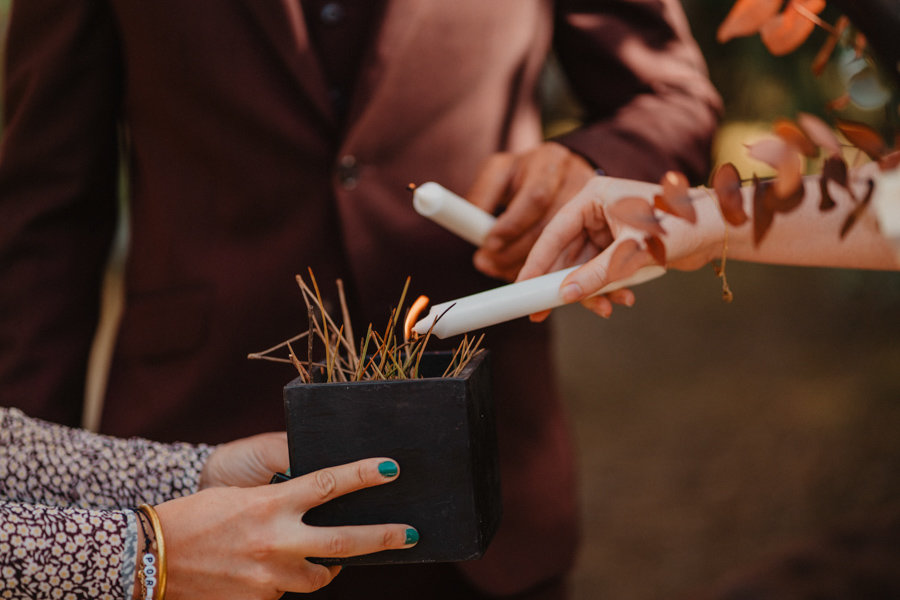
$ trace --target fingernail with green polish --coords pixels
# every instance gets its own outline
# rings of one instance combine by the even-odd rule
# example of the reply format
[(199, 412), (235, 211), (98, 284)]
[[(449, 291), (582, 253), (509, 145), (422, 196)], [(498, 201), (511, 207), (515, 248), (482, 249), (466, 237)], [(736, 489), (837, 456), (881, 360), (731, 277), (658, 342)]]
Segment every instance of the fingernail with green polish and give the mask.
[(406, 533), (405, 544), (408, 545), (417, 543), (419, 540), (419, 534), (417, 530), (412, 528), (407, 528)]
[(391, 461), (384, 461), (378, 465), (378, 470), (381, 475), (387, 478), (396, 476), (398, 472), (398, 468), (397, 464)]

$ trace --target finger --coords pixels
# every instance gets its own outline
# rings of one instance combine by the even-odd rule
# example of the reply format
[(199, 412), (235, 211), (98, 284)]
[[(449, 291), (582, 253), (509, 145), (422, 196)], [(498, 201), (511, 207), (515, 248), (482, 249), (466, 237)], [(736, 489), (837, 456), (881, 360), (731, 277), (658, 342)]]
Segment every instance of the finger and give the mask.
[(488, 253), (478, 250), (473, 256), (472, 261), (475, 268), (486, 276), (496, 279), (503, 279), (502, 274), (494, 259), (494, 253)]
[(550, 181), (528, 174), (522, 184), (512, 197), (506, 210), (499, 216), (495, 225), (491, 230), (484, 246), (489, 249), (496, 249), (517, 239), (525, 232), (548, 220), (553, 214), (553, 208), (557, 202), (555, 181)]
[(476, 206), (494, 215), (498, 209), (506, 204), (515, 158), (511, 153), (499, 153), (493, 155), (486, 160), (474, 183), (466, 195), (467, 200)]
[(528, 169), (522, 183), (510, 201), (507, 209), (499, 218), (490, 235), (508, 242), (517, 239), (527, 232), (535, 229), (539, 231), (549, 222), (558, 210), (575, 198), (590, 178), (591, 169), (583, 159), (577, 156), (578, 163), (573, 159), (573, 155), (563, 148), (561, 156), (553, 156), (552, 152), (544, 154), (548, 161)]
[(485, 247), (476, 252), (474, 259), (476, 267), (493, 277), (499, 278), (508, 281), (514, 281), (536, 239), (540, 236), (540, 229), (533, 228), (514, 241), (495, 250), (489, 249), (486, 243)]
[(633, 292), (630, 288), (622, 288), (609, 292), (607, 295), (611, 302), (617, 304), (629, 307), (633, 306), (635, 302), (635, 296)]
[(533, 245), (517, 277), (519, 281), (547, 273), (560, 256), (583, 240), (583, 232), (585, 224), (582, 211), (574, 201), (561, 209), (549, 223), (545, 226), (540, 235)]
[(418, 530), (408, 525), (400, 524), (382, 524), (376, 525), (341, 526), (333, 527), (317, 527), (305, 526), (303, 546), (311, 556), (328, 557), (342, 557), (355, 556), (393, 549), (404, 549), (413, 547), (419, 540)]
[(544, 311), (543, 311), (529, 315), (529, 320), (535, 323), (539, 323), (542, 322), (548, 318), (553, 310), (549, 309)]
[(203, 469), (200, 482), (200, 490), (209, 487), (226, 486), (249, 487), (263, 484), (270, 480), (272, 473), (285, 471), (289, 465), (287, 441), (285, 432), (260, 434), (237, 440), (218, 446), (208, 459)]
[(601, 317), (607, 319), (611, 316), (613, 308), (612, 304), (606, 296), (603, 295), (599, 296), (592, 296), (581, 301), (581, 305)]
[(550, 268), (550, 271), (556, 271), (586, 262), (598, 255), (602, 248), (591, 243), (587, 235), (583, 235), (571, 241), (569, 245), (561, 252)]
[(603, 214), (602, 203), (608, 183), (607, 178), (593, 177), (572, 200), (562, 207), (544, 228), (531, 250), (516, 280), (528, 279), (549, 272), (552, 264), (558, 263), (561, 255), (579, 240), (583, 240), (585, 235), (595, 243), (599, 240), (598, 248), (602, 248), (612, 242)]
[(311, 593), (328, 585), (341, 570), (341, 565), (336, 565), (326, 566), (307, 561), (303, 561), (302, 567), (291, 569), (290, 573), (292, 574), (291, 580), (287, 582), (286, 591), (297, 593)]
[(286, 432), (272, 432), (258, 435), (262, 441), (261, 445), (257, 448), (259, 461), (262, 469), (269, 475), (274, 472), (286, 472), (289, 468), (289, 460), (287, 438)]
[(631, 275), (642, 267), (653, 263), (653, 258), (641, 245), (639, 241), (629, 237), (618, 239), (599, 255), (571, 273), (564, 279), (560, 287), (560, 295), (565, 302), (579, 301), (600, 291), (609, 283), (623, 279)]
[(302, 512), (339, 496), (361, 489), (393, 481), (399, 474), (399, 467), (394, 460), (386, 458), (370, 458), (313, 472), (274, 487), (283, 488), (298, 505)]

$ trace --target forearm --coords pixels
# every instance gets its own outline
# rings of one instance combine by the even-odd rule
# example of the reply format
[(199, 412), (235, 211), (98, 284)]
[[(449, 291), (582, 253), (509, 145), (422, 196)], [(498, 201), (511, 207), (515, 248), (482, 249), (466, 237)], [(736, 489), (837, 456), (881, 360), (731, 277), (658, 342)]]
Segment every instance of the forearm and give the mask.
[[(825, 212), (819, 208), (821, 199), (819, 175), (804, 178), (804, 198), (797, 208), (788, 212), (776, 212), (772, 218), (771, 225), (765, 230), (761, 224), (767, 218), (754, 209), (755, 185), (745, 186), (741, 189), (745, 212), (750, 218), (747, 223), (737, 227), (729, 225), (727, 229), (727, 258), (744, 261), (774, 264), (888, 270), (900, 268), (895, 250), (881, 233), (871, 205), (864, 210), (842, 238), (841, 233), (849, 216), (867, 194), (870, 179), (858, 173), (851, 173), (851, 187), (855, 201), (845, 189), (832, 184), (829, 188), (836, 206)], [(725, 244), (724, 234), (719, 234)]]
[(721, 100), (708, 78), (702, 55), (692, 37), (680, 3), (669, 0), (659, 2), (615, 0), (609, 3), (560, 2), (555, 45), (561, 64), (584, 107), (586, 115), (584, 127), (555, 140), (586, 157), (610, 175), (655, 182), (668, 170), (682, 171), (695, 180), (704, 177), (708, 170), (709, 148), (721, 108)]
[(21, 502), (31, 502), (57, 506), (77, 506), (85, 508), (120, 508), (146, 503), (154, 504), (192, 493), (198, 489), (201, 471), (213, 447), (184, 444), (162, 444), (141, 439), (123, 440), (31, 419), (16, 410), (0, 408), (0, 497)]
[(619, 110), (614, 117), (595, 120), (574, 131), (553, 140), (586, 157), (606, 174), (643, 181), (658, 181), (666, 171), (684, 172), (694, 181), (700, 181), (708, 171), (711, 142), (719, 118), (714, 105), (691, 98), (673, 90), (663, 94), (643, 94)]

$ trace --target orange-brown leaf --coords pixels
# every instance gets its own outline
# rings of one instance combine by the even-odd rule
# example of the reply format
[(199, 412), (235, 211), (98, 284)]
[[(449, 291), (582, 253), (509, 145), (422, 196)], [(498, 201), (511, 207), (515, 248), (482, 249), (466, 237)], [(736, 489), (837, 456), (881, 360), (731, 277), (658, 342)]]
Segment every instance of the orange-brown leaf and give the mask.
[(660, 237), (656, 236), (647, 236), (645, 239), (645, 243), (648, 251), (655, 261), (655, 262), (661, 266), (666, 266), (666, 249), (664, 244)]
[(819, 185), (820, 187), (820, 198), (819, 211), (826, 212), (832, 210), (836, 205), (836, 203), (830, 194), (828, 187), (828, 179), (823, 175), (820, 179)]
[(802, 202), (805, 196), (805, 189), (800, 180), (798, 180), (799, 184), (794, 187), (787, 187), (779, 192), (779, 179), (776, 177), (771, 186), (771, 192), (767, 192), (766, 199), (769, 207), (775, 212), (779, 212), (786, 213), (795, 210)]
[[(777, 174), (774, 181), (773, 191), (778, 201), (778, 211), (786, 212), (796, 207), (803, 196), (803, 181), (802, 177), (803, 169), (802, 157), (796, 151), (790, 150), (784, 154), (784, 158), (777, 166)], [(795, 200), (797, 204), (791, 204)]]
[(665, 173), (661, 181), (662, 194), (654, 197), (655, 206), (661, 210), (687, 220), (692, 224), (696, 223), (696, 213), (689, 192), (690, 185), (686, 176), (680, 172), (670, 171)]
[(872, 197), (874, 190), (874, 181), (870, 179), (868, 182), (868, 188), (865, 196), (850, 213), (847, 217), (840, 232), (840, 238), (843, 239), (859, 219), (868, 206)]
[(754, 174), (754, 201), (753, 205), (754, 213), (753, 219), (754, 233), (754, 245), (759, 245), (771, 226), (774, 218), (774, 211), (767, 206), (772, 202), (767, 200), (767, 196), (772, 194), (772, 187), (770, 183), (766, 182), (761, 182)]
[(749, 155), (775, 168), (777, 172), (772, 190), (776, 204), (770, 208), (778, 210), (791, 210), (775, 207), (784, 205), (784, 201), (789, 201), (795, 198), (798, 193), (802, 196), (802, 175), (803, 165), (802, 158), (795, 148), (780, 138), (766, 138), (747, 146)]
[(823, 121), (819, 118), (809, 113), (798, 113), (797, 122), (801, 128), (814, 143), (821, 147), (830, 155), (839, 155), (841, 152), (841, 145), (833, 130)]
[(761, 27), (775, 15), (782, 5), (782, 0), (738, 0), (717, 30), (717, 39), (720, 43), (724, 43), (736, 37), (751, 35), (759, 31)]
[(826, 159), (823, 165), (822, 172), (819, 183), (821, 200), (819, 206), (820, 211), (827, 212), (835, 207), (836, 203), (830, 194), (828, 183), (832, 181), (845, 188), (848, 188), (848, 172), (846, 162), (839, 156), (831, 156)]
[(789, 147), (785, 141), (779, 138), (772, 137), (759, 140), (751, 144), (746, 145), (749, 156), (770, 166), (776, 168), (785, 160), (785, 156), (789, 150)]
[(797, 6), (816, 14), (822, 11), (825, 5), (824, 0), (791, 0), (783, 12), (768, 20), (760, 29), (760, 35), (763, 42), (773, 55), (780, 56), (792, 52), (804, 42), (815, 28), (815, 23), (807, 16), (798, 10)]
[(800, 127), (793, 122), (787, 119), (782, 118), (776, 120), (773, 126), (773, 130), (776, 135), (808, 157), (812, 158), (818, 156), (818, 148)]
[(627, 196), (618, 200), (607, 208), (608, 216), (617, 219), (627, 225), (651, 234), (660, 235), (665, 233), (651, 206), (646, 199), (636, 196)]
[(847, 92), (827, 102), (825, 106), (826, 111), (838, 111), (846, 109), (849, 105), (851, 101), (850, 95)]
[(726, 221), (732, 225), (739, 226), (745, 223), (749, 219), (743, 207), (743, 197), (741, 193), (741, 178), (737, 169), (732, 163), (726, 163), (717, 168), (713, 176), (712, 186), (717, 196), (722, 213)]
[(879, 160), (879, 166), (881, 171), (887, 171), (891, 170), (900, 166), (900, 151), (895, 151), (886, 155)]
[(640, 268), (647, 265), (647, 256), (648, 252), (643, 249), (638, 241), (632, 238), (627, 238), (617, 245), (610, 260), (608, 272), (609, 281), (616, 281), (622, 279), (631, 275)]
[(857, 31), (855, 38), (854, 44), (855, 52), (855, 57), (858, 59), (863, 57), (867, 43), (866, 37), (861, 31)]
[(812, 71), (815, 76), (820, 76), (831, 57), (838, 42), (845, 29), (849, 24), (849, 19), (845, 16), (841, 16), (836, 23), (834, 27), (834, 31), (827, 37), (823, 45), (818, 52), (812, 63)]
[(838, 129), (850, 142), (868, 155), (873, 160), (878, 160), (884, 156), (888, 151), (888, 147), (882, 137), (873, 129), (865, 124), (852, 121), (842, 120), (837, 120), (836, 125)]
[(823, 164), (823, 176), (845, 188), (848, 188), (848, 168), (846, 163), (842, 157), (836, 156), (831, 156), (826, 159)]

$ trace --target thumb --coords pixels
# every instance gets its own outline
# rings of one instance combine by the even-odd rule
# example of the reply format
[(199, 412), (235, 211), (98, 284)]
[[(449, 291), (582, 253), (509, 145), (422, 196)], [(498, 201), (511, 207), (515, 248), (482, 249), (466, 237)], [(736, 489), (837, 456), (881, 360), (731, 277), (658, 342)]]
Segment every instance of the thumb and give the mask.
[(643, 267), (655, 262), (652, 256), (635, 238), (620, 238), (600, 254), (571, 273), (564, 279), (560, 287), (560, 296), (567, 303), (576, 302), (600, 292), (603, 288), (612, 283), (629, 277)]

